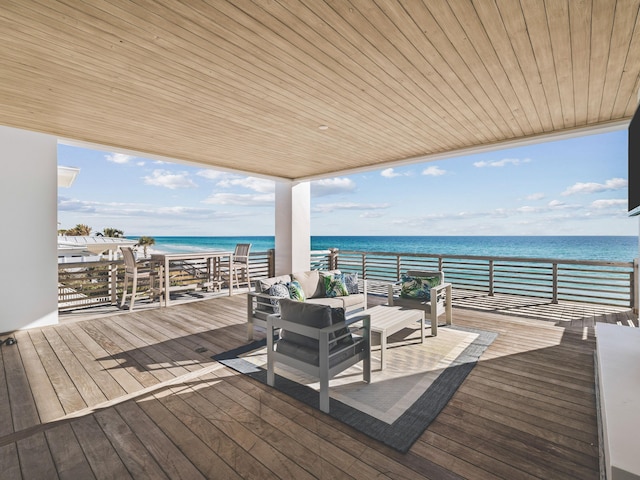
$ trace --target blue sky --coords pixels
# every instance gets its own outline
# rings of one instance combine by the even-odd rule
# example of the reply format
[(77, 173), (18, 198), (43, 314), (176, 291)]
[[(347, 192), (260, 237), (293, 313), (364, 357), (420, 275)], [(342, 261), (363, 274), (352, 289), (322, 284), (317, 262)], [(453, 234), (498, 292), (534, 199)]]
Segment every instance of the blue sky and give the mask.
[[(615, 132), (369, 172), (330, 178), (311, 183), (312, 235), (638, 235), (638, 220), (626, 216), (627, 194), (627, 131)], [(102, 151), (59, 145), (59, 165), (80, 167), (80, 173), (71, 188), (58, 188), (58, 228), (70, 228), (80, 223), (90, 225), (94, 232), (108, 227), (121, 229), (128, 236), (200, 235), (215, 236), (274, 235), (274, 183), (269, 180)]]

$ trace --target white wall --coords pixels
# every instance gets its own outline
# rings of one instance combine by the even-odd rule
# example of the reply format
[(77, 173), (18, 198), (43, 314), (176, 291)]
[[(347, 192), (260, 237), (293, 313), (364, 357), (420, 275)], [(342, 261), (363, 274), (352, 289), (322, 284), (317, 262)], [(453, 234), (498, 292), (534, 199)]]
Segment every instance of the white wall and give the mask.
[(280, 275), (294, 272), (310, 270), (310, 182), (297, 183), (276, 181), (275, 197), (275, 274)]
[(2, 209), (0, 239), (0, 264), (2, 268), (0, 278), (0, 333), (50, 324), (58, 322), (57, 301), (57, 139), (51, 136), (0, 126), (0, 153), (2, 160), (0, 164), (0, 205)]

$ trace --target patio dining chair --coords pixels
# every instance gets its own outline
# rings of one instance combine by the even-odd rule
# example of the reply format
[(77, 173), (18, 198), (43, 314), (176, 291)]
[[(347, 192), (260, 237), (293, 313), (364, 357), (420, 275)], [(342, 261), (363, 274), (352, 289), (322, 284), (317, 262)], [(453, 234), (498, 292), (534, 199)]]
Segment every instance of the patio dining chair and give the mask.
[(123, 290), (121, 304), (120, 306), (123, 307), (125, 303), (128, 290), (128, 283), (131, 278), (132, 284), (132, 291), (130, 297), (129, 311), (133, 309), (135, 298), (137, 294), (138, 280), (142, 279), (151, 284), (151, 279), (152, 273), (149, 271), (139, 271), (139, 267), (137, 263), (133, 249), (130, 247), (120, 247), (122, 253), (125, 266), (125, 272)]
[(251, 285), (249, 266), (249, 255), (252, 244), (250, 243), (238, 243), (235, 247), (231, 262), (231, 272), (227, 272), (227, 276), (229, 288), (232, 289), (234, 282), (237, 289), (241, 284), (246, 284), (250, 289)]

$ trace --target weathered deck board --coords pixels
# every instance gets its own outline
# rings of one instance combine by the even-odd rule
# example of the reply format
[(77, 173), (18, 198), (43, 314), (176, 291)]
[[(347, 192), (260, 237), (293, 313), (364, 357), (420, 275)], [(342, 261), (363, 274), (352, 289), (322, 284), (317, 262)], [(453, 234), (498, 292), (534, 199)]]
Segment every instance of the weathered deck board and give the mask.
[[(597, 479), (599, 473), (593, 362), (594, 329), (576, 321), (562, 324), (477, 310), (454, 309), (454, 324), (495, 331), (500, 334), (442, 412), (406, 455), (400, 454), (320, 412), (218, 364), (210, 356), (245, 343), (245, 295), (238, 295), (81, 321), (77, 318), (61, 325), (17, 333), (18, 344), (0, 349), (0, 413), (0, 469), (16, 478), (357, 478), (494, 479), (570, 478)], [(397, 332), (398, 339), (408, 332)]]

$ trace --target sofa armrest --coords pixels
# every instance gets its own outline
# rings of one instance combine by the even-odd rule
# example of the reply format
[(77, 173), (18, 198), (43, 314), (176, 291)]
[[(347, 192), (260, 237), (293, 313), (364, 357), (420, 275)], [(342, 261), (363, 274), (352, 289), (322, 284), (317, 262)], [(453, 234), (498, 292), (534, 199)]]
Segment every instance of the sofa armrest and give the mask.
[(252, 306), (250, 310), (252, 315), (258, 305), (262, 305), (271, 308), (275, 307), (275, 304), (271, 302), (273, 301), (277, 302), (283, 297), (271, 296), (265, 293), (249, 292), (248, 295), (248, 303)]
[(367, 279), (362, 279), (363, 285), (363, 292), (362, 292), (364, 295), (364, 309), (366, 310), (368, 307), (368, 284)]
[(320, 329), (285, 320), (276, 314), (272, 314), (267, 317), (267, 337), (272, 336), (275, 329), (282, 329), (294, 333), (326, 342), (327, 346), (330, 343), (340, 339), (342, 337), (334, 338), (329, 341), (329, 335), (346, 328), (357, 322), (363, 322), (359, 329), (363, 332), (362, 335), (368, 345), (370, 342), (370, 315), (366, 314), (356, 315), (336, 324)]

